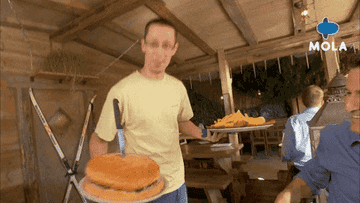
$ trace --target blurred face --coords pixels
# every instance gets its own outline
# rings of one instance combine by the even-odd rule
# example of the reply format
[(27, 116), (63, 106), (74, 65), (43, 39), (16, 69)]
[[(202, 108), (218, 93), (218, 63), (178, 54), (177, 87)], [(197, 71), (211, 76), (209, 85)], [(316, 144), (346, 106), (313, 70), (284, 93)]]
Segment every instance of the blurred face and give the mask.
[(360, 133), (360, 81), (360, 68), (356, 68), (351, 70), (348, 75), (347, 84), (346, 86), (347, 90), (347, 94), (345, 98), (345, 108), (351, 115), (351, 129), (356, 133)]
[(154, 24), (149, 27), (149, 30), (145, 40), (142, 40), (142, 50), (145, 54), (145, 63), (144, 68), (149, 69), (150, 72), (157, 74), (164, 72), (166, 68), (169, 64), (172, 56), (176, 53), (178, 47), (178, 43), (176, 43), (175, 38), (175, 31), (172, 27), (164, 25)]

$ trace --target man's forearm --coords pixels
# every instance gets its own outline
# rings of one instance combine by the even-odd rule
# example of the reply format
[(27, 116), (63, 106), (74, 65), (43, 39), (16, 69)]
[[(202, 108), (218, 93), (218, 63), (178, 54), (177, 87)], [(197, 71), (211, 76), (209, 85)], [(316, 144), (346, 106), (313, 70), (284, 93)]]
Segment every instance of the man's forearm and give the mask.
[(184, 122), (179, 122), (179, 130), (181, 133), (195, 137), (199, 139), (203, 139), (202, 134), (202, 130), (201, 132), (200, 128), (190, 121), (182, 121)]
[(307, 184), (302, 178), (296, 177), (277, 197), (275, 203), (298, 203), (300, 202), (302, 198), (310, 198), (312, 194), (311, 191), (310, 187)]
[(97, 133), (94, 132), (91, 137), (89, 144), (90, 158), (92, 158), (96, 156), (106, 154), (108, 150), (108, 143), (104, 140), (98, 137)]

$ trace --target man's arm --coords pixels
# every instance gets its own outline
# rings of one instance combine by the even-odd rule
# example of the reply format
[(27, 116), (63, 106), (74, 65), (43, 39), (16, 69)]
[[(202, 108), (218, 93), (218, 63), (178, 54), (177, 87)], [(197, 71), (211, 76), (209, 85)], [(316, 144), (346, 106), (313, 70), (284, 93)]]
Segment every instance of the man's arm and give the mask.
[(108, 150), (108, 142), (102, 139), (98, 136), (96, 132), (94, 132), (91, 137), (89, 144), (90, 156), (90, 158), (94, 158), (96, 156), (106, 154)]
[(294, 160), (294, 156), (296, 152), (296, 142), (295, 131), (292, 125), (291, 118), (289, 118), (285, 126), (284, 135), (284, 139), (282, 145), (282, 149), (281, 151), (283, 159), (282, 161), (291, 162), (295, 161)]
[(179, 121), (179, 131), (184, 134), (192, 136), (199, 139), (205, 139), (202, 137), (202, 133), (201, 129), (192, 122), (188, 120), (189, 121)]
[(275, 203), (300, 203), (301, 199), (304, 198), (310, 198), (312, 195), (311, 189), (303, 179), (299, 177), (295, 177), (293, 181), (278, 195), (275, 201)]

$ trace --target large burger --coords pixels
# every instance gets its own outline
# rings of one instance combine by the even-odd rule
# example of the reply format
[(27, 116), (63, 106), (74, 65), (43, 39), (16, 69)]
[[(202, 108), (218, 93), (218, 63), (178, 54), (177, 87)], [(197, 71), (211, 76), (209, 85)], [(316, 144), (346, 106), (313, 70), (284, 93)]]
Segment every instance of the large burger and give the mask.
[(150, 198), (160, 193), (164, 187), (164, 180), (160, 177), (160, 173), (158, 164), (148, 157), (144, 156), (130, 154), (125, 156), (124, 158), (119, 154), (107, 154), (103, 155), (97, 156), (90, 160), (86, 168), (86, 176), (82, 185), (85, 192), (90, 196), (104, 200), (115, 201), (137, 201)]

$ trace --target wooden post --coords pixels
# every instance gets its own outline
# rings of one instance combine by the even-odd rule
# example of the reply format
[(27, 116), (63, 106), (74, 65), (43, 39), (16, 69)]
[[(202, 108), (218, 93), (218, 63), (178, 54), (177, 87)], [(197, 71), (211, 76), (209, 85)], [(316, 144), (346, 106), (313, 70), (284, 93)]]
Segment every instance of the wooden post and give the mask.
[[(339, 65), (338, 51), (332, 51), (332, 48), (331, 48), (327, 51), (326, 51), (323, 53), (325, 65), (325, 75), (327, 83), (329, 83), (335, 76), (337, 72)], [(329, 42), (330, 44), (335, 43), (335, 39), (333, 36), (329, 36), (328, 40), (323, 40)]]
[[(225, 54), (223, 48), (222, 50), (218, 50), (219, 71), (221, 81), (222, 93), (224, 97), (225, 113), (227, 115), (233, 113), (235, 113), (233, 98), (232, 87), (232, 80), (230, 77), (230, 69), (227, 62), (225, 58)], [(225, 99), (227, 96), (225, 95), (228, 95), (229, 99), (228, 104), (226, 104)], [(228, 107), (226, 106), (229, 105)]]
[[(233, 97), (232, 86), (232, 80), (230, 77), (230, 69), (226, 60), (224, 50), (220, 49), (218, 52), (219, 71), (221, 82), (222, 92), (224, 101), (225, 113), (227, 115), (232, 114), (230, 113), (235, 113)], [(230, 143), (232, 143), (234, 147), (237, 147), (239, 144), (238, 138), (238, 134), (236, 133), (231, 133), (233, 134), (229, 134), (229, 139)], [(233, 158), (232, 156), (232, 160), (236, 160), (240, 159), (240, 155), (239, 150)]]
[(17, 88), (17, 114), (18, 118), (20, 142), (24, 159), (22, 165), (22, 173), (24, 182), (23, 186), (24, 186), (25, 201), (29, 203), (35, 203), (40, 202), (39, 183), (40, 178), (37, 159), (36, 153), (35, 140), (33, 134), (32, 118), (31, 109), (32, 107), (30, 103), (29, 95), (27, 89)]

